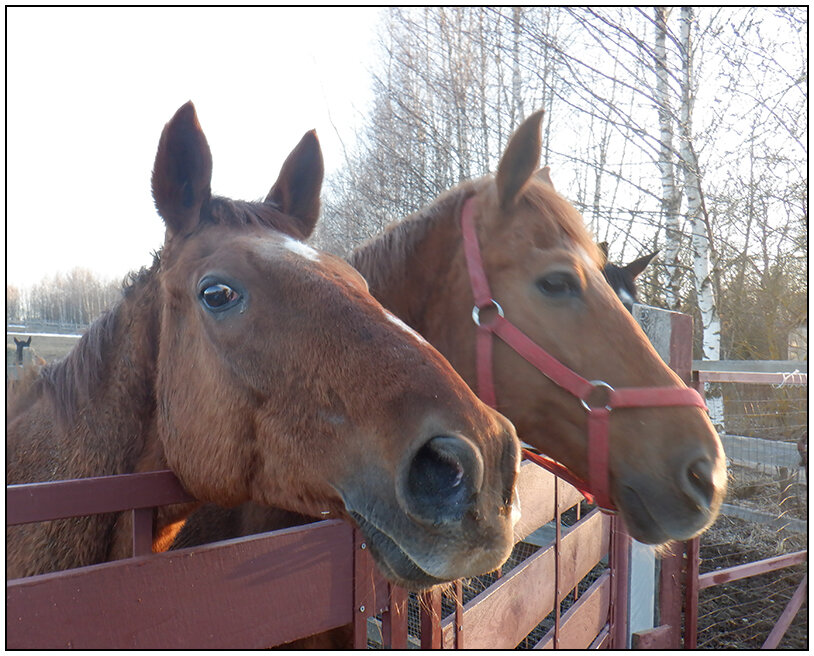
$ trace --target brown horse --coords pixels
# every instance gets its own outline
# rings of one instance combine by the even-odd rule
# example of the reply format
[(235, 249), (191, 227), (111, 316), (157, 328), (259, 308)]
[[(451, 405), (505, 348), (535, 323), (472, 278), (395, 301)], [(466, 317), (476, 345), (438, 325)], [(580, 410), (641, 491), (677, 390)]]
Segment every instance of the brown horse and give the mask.
[[(519, 461), (519, 445), (509, 422), (479, 401), (437, 351), (382, 308), (368, 293), (363, 279), (343, 261), (310, 248), (301, 241), (316, 225), (323, 172), (322, 155), (314, 132), (307, 133), (288, 158), (264, 203), (235, 201), (210, 194), (211, 155), (191, 102), (180, 108), (161, 135), (152, 178), (153, 197), (166, 226), (166, 241), (151, 268), (135, 275), (121, 302), (92, 326), (65, 360), (45, 367), (36, 382), (10, 410), (7, 425), (7, 480), (11, 484), (146, 471), (171, 468), (196, 499), (230, 505), (250, 501), (314, 515), (354, 518), (367, 537), (380, 568), (392, 580), (413, 590), (500, 567), (512, 548), (514, 483)], [(100, 562), (125, 556), (130, 532), (127, 516), (116, 514), (7, 528), (7, 577), (13, 578)], [(163, 541), (194, 506), (163, 508), (156, 516), (156, 536)]]
[[(438, 348), (469, 384), (476, 385), (476, 328), (471, 319), (473, 297), (463, 250), (460, 217), (465, 200), (474, 199), (476, 232), (491, 290), (510, 321), (562, 363), (588, 380), (601, 380), (616, 388), (645, 387), (684, 388), (683, 382), (665, 365), (602, 276), (602, 258), (576, 210), (554, 190), (537, 168), (540, 155), (539, 128), (542, 112), (530, 116), (512, 136), (495, 175), (462, 184), (443, 195), (426, 209), (400, 223), (353, 253), (350, 262), (365, 276), (375, 297)], [(705, 412), (695, 406), (615, 409), (609, 423), (609, 463), (610, 495), (634, 537), (647, 544), (686, 539), (698, 534), (714, 520), (725, 492), (726, 476), (723, 448)], [(498, 409), (513, 421), (521, 439), (564, 464), (581, 479), (588, 479), (587, 415), (580, 401), (557, 386), (500, 340), (494, 346), (494, 376)]]
[[(474, 217), (485, 268), (495, 298), (505, 310), (506, 317), (562, 363), (589, 380), (601, 380), (615, 387), (685, 387), (665, 364), (605, 280), (601, 271), (604, 261), (577, 211), (553, 189), (547, 168), (537, 170), (540, 154), (539, 126), (542, 114), (537, 112), (524, 122), (512, 137), (500, 162), (497, 175), (466, 182), (442, 195), (426, 209), (398, 223), (356, 250), (349, 261), (367, 279), (372, 295), (438, 348), (471, 386), (476, 387), (476, 327), (472, 320), (473, 297), (465, 259), (460, 219), (464, 202), (472, 197), (480, 211)], [(609, 422), (609, 494), (635, 539), (654, 544), (690, 538), (704, 530), (715, 518), (725, 493), (726, 478), (723, 448), (705, 412), (696, 406), (614, 409)], [(586, 411), (578, 399), (561, 389), (501, 341), (493, 346), (497, 409), (513, 421), (522, 440), (562, 463), (582, 479), (589, 479)], [(247, 509), (227, 512), (209, 508), (205, 515), (193, 516), (179, 535), (178, 547), (271, 529), (305, 519), (281, 513), (269, 514)]]

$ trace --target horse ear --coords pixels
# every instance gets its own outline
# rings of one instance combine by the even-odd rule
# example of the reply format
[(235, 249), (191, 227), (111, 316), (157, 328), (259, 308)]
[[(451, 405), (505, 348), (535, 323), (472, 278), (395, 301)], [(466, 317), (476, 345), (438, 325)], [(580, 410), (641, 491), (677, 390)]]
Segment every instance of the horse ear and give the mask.
[(26, 346), (30, 346), (32, 337), (30, 335), (25, 343)]
[(548, 165), (536, 171), (535, 176), (544, 183), (551, 187), (553, 189), (555, 188), (552, 180), (550, 176), (550, 168)]
[(211, 197), (212, 156), (207, 141), (198, 121), (194, 106), (191, 101), (181, 107), (164, 127), (160, 140), (152, 175), (152, 191), (157, 210), (163, 219), (170, 235), (189, 233), (199, 224), (202, 205)]
[(656, 250), (655, 252), (637, 259), (623, 267), (628, 273), (632, 279), (634, 279), (641, 274), (654, 257), (659, 253)]
[(540, 126), (544, 112), (541, 110), (529, 116), (519, 127), (512, 136), (499, 164), (496, 179), (500, 205), (502, 209), (509, 209), (514, 204), (523, 188), (534, 173), (538, 166), (541, 150)]
[(267, 203), (273, 203), (277, 209), (297, 220), (304, 237), (308, 237), (314, 230), (320, 211), (320, 195), (324, 172), (324, 167), (321, 149), (315, 129), (306, 133), (284, 162), (276, 181), (265, 199)]

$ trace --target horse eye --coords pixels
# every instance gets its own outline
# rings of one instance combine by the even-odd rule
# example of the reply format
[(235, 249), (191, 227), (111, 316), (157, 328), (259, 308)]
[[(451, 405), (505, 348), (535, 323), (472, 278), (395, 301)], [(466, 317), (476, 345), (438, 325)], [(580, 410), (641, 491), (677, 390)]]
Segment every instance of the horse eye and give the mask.
[(235, 303), (241, 296), (229, 286), (219, 283), (206, 286), (201, 292), (201, 297), (206, 307), (212, 310), (222, 310), (226, 309)]
[(581, 286), (578, 280), (573, 274), (565, 272), (554, 272), (541, 277), (537, 282), (537, 286), (543, 294), (550, 297), (557, 298), (579, 296), (581, 292)]

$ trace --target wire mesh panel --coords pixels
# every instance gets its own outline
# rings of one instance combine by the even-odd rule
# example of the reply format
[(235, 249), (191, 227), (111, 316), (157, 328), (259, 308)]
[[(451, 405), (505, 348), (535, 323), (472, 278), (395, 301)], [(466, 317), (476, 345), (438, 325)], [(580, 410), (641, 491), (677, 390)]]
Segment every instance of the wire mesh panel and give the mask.
[[(807, 385), (786, 385), (781, 381), (777, 384), (722, 383), (725, 409), (726, 434), (723, 439), (728, 461), (729, 481), (727, 496), (720, 518), (700, 539), (700, 574), (807, 549), (808, 519), (807, 476)], [(697, 647), (707, 649), (736, 648), (760, 648), (791, 599), (807, 570), (807, 564), (803, 564), (702, 589), (698, 599)], [(805, 600), (780, 643), (779, 648), (808, 649), (808, 608)]]

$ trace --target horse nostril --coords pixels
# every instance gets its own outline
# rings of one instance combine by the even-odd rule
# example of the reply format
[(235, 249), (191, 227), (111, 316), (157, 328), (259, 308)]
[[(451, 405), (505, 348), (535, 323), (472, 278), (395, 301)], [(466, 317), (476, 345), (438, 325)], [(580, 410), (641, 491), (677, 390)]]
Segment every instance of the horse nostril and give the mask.
[(704, 510), (709, 509), (713, 499), (715, 491), (715, 487), (713, 481), (713, 463), (708, 457), (703, 457), (692, 461), (685, 471), (685, 475), (682, 481), (682, 487), (684, 491), (697, 506)]
[(483, 470), (479, 455), (471, 444), (460, 438), (448, 436), (435, 436), (421, 447), (410, 462), (405, 482), (407, 503), (412, 515), (419, 519), (435, 523), (460, 519), (469, 507), (481, 484)]

